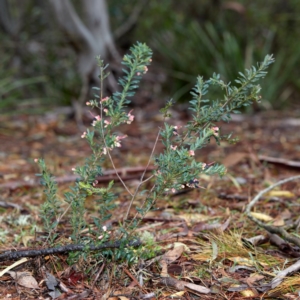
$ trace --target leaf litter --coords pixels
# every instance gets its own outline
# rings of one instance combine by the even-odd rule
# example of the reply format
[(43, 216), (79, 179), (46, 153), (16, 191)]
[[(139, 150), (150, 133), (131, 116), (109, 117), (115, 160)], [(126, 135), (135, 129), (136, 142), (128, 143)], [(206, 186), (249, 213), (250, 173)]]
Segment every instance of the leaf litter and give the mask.
[[(0, 298), (18, 296), (22, 299), (46, 299), (49, 295), (53, 298), (78, 299), (132, 299), (132, 294), (144, 299), (191, 299), (236, 299), (270, 297), (285, 297), (289, 299), (297, 299), (300, 290), (298, 254), (300, 250), (296, 246), (256, 225), (248, 219), (244, 213), (245, 208), (255, 195), (269, 185), (289, 176), (299, 174), (299, 154), (300, 134), (299, 125), (289, 124), (288, 119), (296, 119), (295, 115), (272, 112), (266, 112), (256, 117), (255, 122), (247, 116), (239, 123), (223, 124), (224, 132), (238, 132), (240, 142), (233, 146), (224, 144), (219, 148), (212, 143), (199, 155), (199, 160), (223, 162), (229, 169), (229, 175), (222, 178), (201, 178), (207, 190), (188, 190), (157, 202), (156, 209), (146, 216), (140, 226), (141, 232), (147, 231), (157, 242), (158, 248), (152, 259), (129, 266), (118, 266), (111, 263), (95, 265), (88, 278), (80, 271), (82, 267), (91, 268), (91, 262), (83, 262), (70, 271), (65, 254), (27, 259), (18, 266), (8, 261), (1, 261), (2, 270), (9, 268), (0, 277)], [(1, 219), (0, 242), (2, 252), (10, 249), (39, 248), (45, 240), (41, 231), (38, 208), (42, 201), (42, 188), (34, 184), (35, 180), (36, 166), (32, 163), (34, 158), (42, 156), (51, 163), (53, 174), (68, 178), (71, 174), (71, 168), (83, 161), (89, 149), (78, 133), (74, 123), (60, 117), (48, 124), (42, 118), (22, 115), (15, 124), (16, 118), (1, 116), (0, 143), (0, 174), (1, 196), (0, 203)], [(300, 184), (296, 180), (278, 187), (263, 196), (251, 212), (254, 217), (267, 224), (286, 228), (297, 237), (298, 233), (300, 209)], [(124, 133), (134, 137), (116, 156), (116, 164), (119, 169), (136, 167), (140, 168), (146, 165), (151, 148), (148, 144), (155, 139), (154, 128), (158, 128), (158, 121), (154, 118), (145, 125), (142, 121), (133, 127), (124, 128)], [(116, 187), (119, 207), (111, 218), (112, 222), (119, 222), (129, 202), (121, 188)], [(58, 231), (60, 241), (68, 244), (69, 225), (64, 223), (64, 228)], [(92, 196), (86, 203), (86, 210), (97, 213)], [(69, 183), (63, 181), (58, 185), (61, 197)], [(138, 171), (130, 179), (134, 186), (139, 177)], [(145, 147), (140, 143), (140, 136), (147, 137), (147, 143)], [(108, 173), (112, 168), (107, 164)], [(19, 126), (21, 121), (27, 126)]]

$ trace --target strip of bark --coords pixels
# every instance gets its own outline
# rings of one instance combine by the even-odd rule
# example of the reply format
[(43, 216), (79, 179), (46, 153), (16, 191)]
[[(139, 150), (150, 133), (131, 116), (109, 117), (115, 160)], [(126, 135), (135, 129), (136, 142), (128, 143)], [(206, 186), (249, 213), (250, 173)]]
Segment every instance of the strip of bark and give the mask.
[[(59, 247), (42, 249), (36, 250), (23, 250), (11, 251), (7, 251), (1, 254), (0, 255), (0, 261), (11, 260), (18, 259), (24, 257), (33, 257), (42, 256), (61, 253), (65, 253), (79, 251), (95, 251), (110, 248), (119, 248), (122, 244), (121, 240), (116, 242), (111, 242), (105, 243), (98, 245), (89, 245), (75, 244), (71, 244)], [(141, 245), (141, 240), (132, 240), (123, 246), (130, 247), (136, 247)]]

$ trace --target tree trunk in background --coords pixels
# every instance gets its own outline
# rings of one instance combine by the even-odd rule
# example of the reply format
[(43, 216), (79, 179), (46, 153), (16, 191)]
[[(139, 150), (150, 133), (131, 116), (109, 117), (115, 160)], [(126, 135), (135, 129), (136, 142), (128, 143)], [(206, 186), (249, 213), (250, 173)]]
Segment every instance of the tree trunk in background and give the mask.
[(16, 31), (16, 27), (17, 27), (14, 21), (12, 20), (8, 5), (7, 0), (0, 0), (0, 27), (1, 27), (3, 31), (12, 36), (15, 35)]
[(89, 91), (90, 84), (97, 84), (99, 81), (98, 77), (99, 73), (95, 56), (100, 55), (102, 59), (107, 60), (109, 54), (113, 55), (114, 58), (119, 58), (113, 39), (109, 23), (109, 16), (105, 0), (83, 0), (81, 1), (85, 14), (87, 25), (84, 24), (76, 12), (72, 4), (69, 0), (49, 0), (53, 8), (59, 25), (61, 29), (66, 35), (78, 56), (78, 71), (82, 79), (82, 86), (80, 96), (77, 102), (75, 104), (74, 102), (77, 122), (79, 120), (81, 112), (79, 109), (85, 101)]

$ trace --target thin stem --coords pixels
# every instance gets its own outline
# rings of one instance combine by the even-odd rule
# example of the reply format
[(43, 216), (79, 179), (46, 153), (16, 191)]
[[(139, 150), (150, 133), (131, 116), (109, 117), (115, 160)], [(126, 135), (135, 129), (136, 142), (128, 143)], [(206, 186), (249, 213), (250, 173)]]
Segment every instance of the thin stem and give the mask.
[[(147, 200), (147, 199), (151, 193), (152, 193), (156, 186), (155, 184), (154, 184), (150, 191), (148, 193), (147, 197), (145, 197), (145, 199), (142, 205), (142, 207), (144, 206)], [(138, 213), (137, 211), (134, 217), (133, 217), (128, 226), (128, 227), (131, 226), (131, 225), (134, 219), (135, 221), (136, 217), (137, 219)]]
[(43, 247), (45, 246), (50, 237), (50, 236), (58, 226), (60, 221), (61, 221), (65, 214), (67, 213), (71, 206), (71, 203), (70, 203), (63, 213), (62, 214), (62, 215), (57, 218), (57, 222), (56, 226), (52, 229), (51, 230), (49, 233), (47, 238), (43, 245)]
[(101, 67), (100, 70), (100, 114), (101, 120), (100, 124), (101, 128), (101, 132), (102, 138), (106, 148), (106, 150), (112, 165), (118, 178), (123, 185), (124, 187), (131, 196), (133, 196), (133, 195), (128, 188), (122, 179), (119, 175), (116, 168), (109, 150), (109, 148), (106, 142), (105, 137), (103, 125), (102, 119), (103, 121), (103, 103), (102, 105), (103, 94), (102, 89), (103, 91), (103, 67)]
[(133, 197), (133, 195), (128, 188), (125, 183), (120, 176), (117, 171), (117, 168), (116, 168), (112, 158), (110, 154), (110, 152), (108, 148), (105, 139), (104, 141), (107, 151), (107, 153), (109, 157), (112, 164), (113, 168), (114, 169), (117, 176), (120, 181), (123, 185), (124, 187), (131, 196)]
[(161, 130), (160, 127), (153, 147), (148, 162), (144, 171), (140, 179), (140, 182), (135, 191), (133, 195), (127, 210), (124, 220), (124, 222), (128, 219), (129, 213), (132, 206), (134, 200), (136, 196), (141, 185), (147, 181), (154, 177), (153, 175), (149, 177), (149, 178), (144, 181), (143, 180), (144, 177), (152, 159), (155, 149), (157, 145)]

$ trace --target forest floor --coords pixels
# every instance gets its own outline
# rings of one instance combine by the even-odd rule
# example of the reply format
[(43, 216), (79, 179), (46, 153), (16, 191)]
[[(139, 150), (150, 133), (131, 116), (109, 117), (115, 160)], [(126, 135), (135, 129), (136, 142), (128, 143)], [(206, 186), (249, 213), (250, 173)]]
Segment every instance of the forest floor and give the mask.
[[(240, 139), (234, 146), (222, 141), (220, 147), (213, 141), (197, 155), (197, 160), (205, 163), (216, 162), (224, 164), (229, 170), (223, 178), (202, 176), (199, 184), (206, 189), (188, 189), (158, 201), (154, 210), (148, 213), (138, 228), (138, 232), (146, 232), (153, 237), (158, 250), (151, 259), (131, 265), (105, 260), (98, 262), (80, 262), (77, 266), (67, 264), (68, 254), (57, 254), (12, 260), (0, 259), (0, 299), (7, 299), (213, 299), (300, 299), (300, 281), (298, 261), (300, 254), (299, 246), (288, 242), (252, 222), (244, 213), (246, 206), (260, 191), (282, 179), (300, 174), (300, 112), (268, 111), (251, 116), (236, 115), (230, 124), (220, 124), (222, 134), (232, 133)], [(43, 238), (39, 209), (44, 200), (43, 191), (35, 174), (40, 172), (33, 159), (43, 157), (59, 183), (59, 196), (63, 195), (74, 180), (72, 168), (83, 163), (90, 150), (86, 140), (82, 139), (76, 123), (58, 110), (42, 115), (0, 115), (0, 253), (9, 250), (39, 249)], [(116, 167), (129, 188), (134, 190), (148, 161), (161, 121), (159, 115), (135, 109), (136, 120), (130, 125), (122, 127), (120, 131), (128, 136), (121, 147), (112, 153)], [(276, 187), (257, 202), (252, 210), (259, 221), (281, 228), (287, 228), (292, 237), (299, 240), (300, 192), (299, 179)], [(103, 185), (113, 178), (116, 183), (117, 207), (107, 225), (112, 230), (124, 217), (130, 200), (113, 174), (112, 166), (106, 162)], [(71, 225), (65, 223), (59, 229), (59, 242), (67, 244)], [(185, 125), (187, 114), (177, 110), (173, 112), (174, 119), (169, 122), (174, 125)], [(92, 196), (85, 201), (87, 214), (95, 214), (95, 203)], [(294, 265), (294, 269), (285, 273), (278, 273)], [(156, 150), (158, 154), (162, 147), (160, 142)]]

